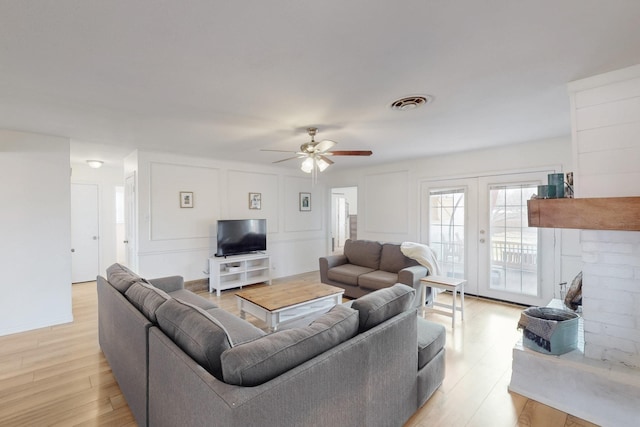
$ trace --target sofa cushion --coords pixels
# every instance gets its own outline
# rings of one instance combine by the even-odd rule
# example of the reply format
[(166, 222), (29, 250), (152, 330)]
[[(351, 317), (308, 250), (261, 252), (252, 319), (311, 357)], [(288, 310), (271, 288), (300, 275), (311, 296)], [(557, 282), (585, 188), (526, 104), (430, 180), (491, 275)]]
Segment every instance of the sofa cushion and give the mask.
[(355, 240), (348, 239), (345, 243), (344, 250), (344, 254), (347, 258), (349, 263), (359, 266), (367, 267), (376, 270), (379, 268), (382, 245), (379, 242), (363, 240)]
[(391, 273), (398, 273), (401, 269), (415, 265), (419, 265), (417, 261), (407, 257), (402, 252), (399, 244), (384, 243), (382, 246), (379, 269)]
[(317, 319), (308, 326), (280, 331), (271, 334), (244, 344), (239, 345), (225, 351), (222, 355), (222, 368), (225, 382), (236, 385), (249, 386), (255, 386), (264, 383), (345, 341), (356, 335), (358, 328), (358, 313), (354, 310), (337, 304), (334, 308)]
[(208, 310), (210, 309), (217, 308), (217, 305), (211, 301), (204, 298), (188, 290), (184, 289), (181, 289), (167, 293), (172, 297), (201, 308), (204, 310)]
[(124, 294), (126, 291), (133, 283), (141, 281), (144, 282), (148, 282), (142, 278), (132, 271), (126, 267), (118, 263), (116, 263), (108, 267), (106, 271), (107, 275), (107, 280), (119, 291)]
[(445, 345), (446, 333), (445, 327), (440, 324), (432, 322), (418, 316), (417, 330), (418, 332), (418, 370), (423, 367), (436, 356)]
[(218, 379), (222, 380), (222, 371), (220, 361), (220, 356), (223, 351), (232, 347), (233, 343), (226, 330), (222, 324), (203, 309), (179, 300), (172, 298), (159, 307), (156, 313), (157, 321), (160, 328), (171, 340), (200, 365)]
[(362, 275), (374, 271), (374, 269), (366, 267), (350, 264), (344, 264), (339, 266), (334, 267), (328, 270), (327, 277), (332, 280), (354, 286), (358, 286), (358, 278)]
[(396, 283), (398, 283), (398, 274), (380, 270), (376, 270), (369, 273), (364, 274), (358, 277), (358, 285), (362, 288), (372, 290), (376, 290), (393, 286)]
[(412, 305), (416, 290), (406, 285), (398, 283), (389, 288), (381, 289), (363, 296), (353, 301), (352, 307), (359, 311), (359, 331), (363, 332), (410, 308)]
[(167, 293), (145, 282), (135, 282), (129, 287), (125, 293), (125, 297), (148, 319), (153, 323), (157, 325), (156, 313), (157, 309), (164, 303), (171, 298)]
[(249, 322), (225, 310), (218, 308), (207, 309), (206, 311), (223, 325), (232, 341), (233, 345), (237, 345), (248, 342), (266, 335), (264, 331), (255, 326)]

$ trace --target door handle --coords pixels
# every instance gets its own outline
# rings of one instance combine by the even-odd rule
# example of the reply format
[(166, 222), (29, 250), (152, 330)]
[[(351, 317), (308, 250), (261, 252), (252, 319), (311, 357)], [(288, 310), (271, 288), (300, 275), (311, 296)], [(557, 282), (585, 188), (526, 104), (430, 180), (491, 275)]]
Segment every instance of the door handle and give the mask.
[(130, 242), (128, 240), (124, 240), (123, 242), (124, 244), (128, 244)]
[(75, 251), (74, 247), (73, 249), (72, 247), (71, 252), (74, 253)]

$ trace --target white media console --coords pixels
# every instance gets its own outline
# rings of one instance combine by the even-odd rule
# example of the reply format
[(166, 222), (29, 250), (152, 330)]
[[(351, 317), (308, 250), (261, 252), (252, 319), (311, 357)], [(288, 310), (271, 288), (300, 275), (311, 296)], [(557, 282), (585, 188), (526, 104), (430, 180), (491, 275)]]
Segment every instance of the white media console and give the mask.
[(228, 289), (236, 288), (251, 284), (266, 282), (271, 285), (270, 270), (270, 259), (269, 255), (258, 253), (253, 254), (238, 255), (223, 257), (209, 257), (209, 293), (216, 289), (216, 295), (220, 297), (220, 291)]

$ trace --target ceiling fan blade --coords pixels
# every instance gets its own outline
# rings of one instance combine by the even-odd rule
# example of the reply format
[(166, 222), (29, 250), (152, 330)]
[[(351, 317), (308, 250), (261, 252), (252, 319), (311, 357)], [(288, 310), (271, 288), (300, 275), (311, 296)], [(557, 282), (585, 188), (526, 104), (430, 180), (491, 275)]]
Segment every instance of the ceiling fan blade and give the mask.
[(329, 165), (334, 164), (334, 161), (333, 161), (324, 155), (318, 155), (319, 159), (320, 158), (329, 164)]
[(273, 163), (278, 163), (290, 160), (301, 158), (307, 156), (293, 156), (295, 157), (291, 157), (287, 158), (272, 162)]
[(333, 141), (329, 140), (323, 140), (315, 145), (314, 150), (315, 151), (321, 153), (323, 153), (335, 146), (337, 143)]
[(340, 150), (336, 151), (332, 151), (324, 154), (330, 155), (345, 156), (368, 156), (372, 155), (372, 151), (368, 150)]
[(260, 149), (260, 151), (273, 152), (282, 152), (291, 153), (295, 153), (295, 151), (288, 150), (284, 150), (268, 149)]

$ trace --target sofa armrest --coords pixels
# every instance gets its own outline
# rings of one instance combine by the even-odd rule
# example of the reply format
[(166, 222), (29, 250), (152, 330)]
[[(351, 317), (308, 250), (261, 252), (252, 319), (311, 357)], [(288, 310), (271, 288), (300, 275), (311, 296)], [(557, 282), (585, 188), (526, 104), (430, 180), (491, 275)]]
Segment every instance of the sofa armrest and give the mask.
[(331, 255), (329, 256), (319, 258), (319, 264), (321, 280), (322, 283), (327, 283), (328, 278), (327, 275), (329, 269), (341, 265), (345, 264), (349, 261), (345, 255)]
[[(420, 290), (421, 288), (420, 279), (428, 275), (429, 271), (426, 267), (419, 265), (413, 266), (402, 269), (398, 272), (398, 282), (410, 286), (415, 289), (416, 293), (416, 306), (421, 306), (420, 301), (418, 301), (418, 297), (421, 295)], [(430, 299), (431, 293), (431, 289), (429, 286), (426, 290), (426, 300)]]
[(148, 280), (151, 284), (167, 293), (182, 289), (184, 288), (184, 280), (182, 276), (169, 276), (165, 277), (152, 279)]

